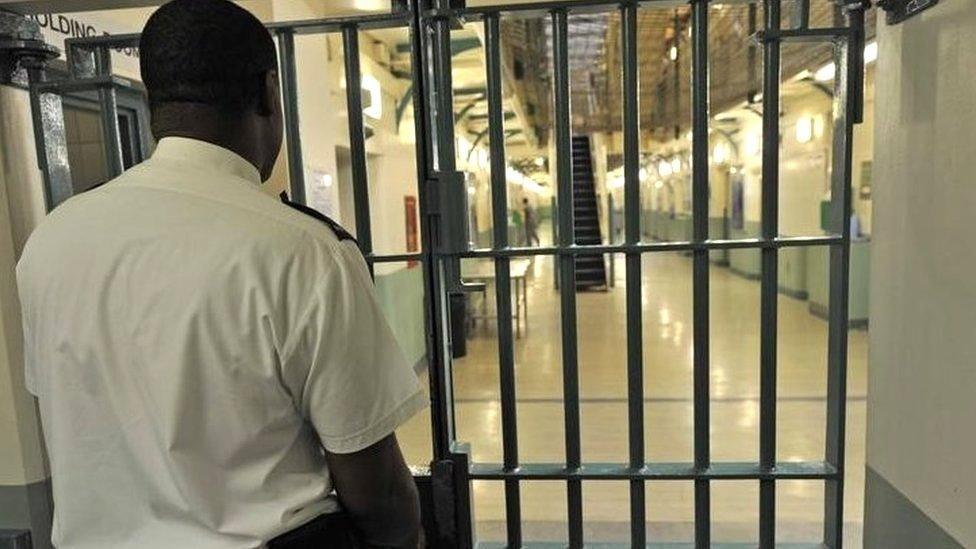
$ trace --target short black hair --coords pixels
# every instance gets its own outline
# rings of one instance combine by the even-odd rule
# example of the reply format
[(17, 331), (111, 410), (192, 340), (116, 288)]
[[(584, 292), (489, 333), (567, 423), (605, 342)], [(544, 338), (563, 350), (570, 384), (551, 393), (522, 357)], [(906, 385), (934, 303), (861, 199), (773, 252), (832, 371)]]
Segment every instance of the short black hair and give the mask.
[(147, 89), (151, 109), (166, 103), (182, 102), (212, 105), (225, 112), (240, 113), (256, 107), (263, 91), (263, 79), (266, 72), (277, 68), (275, 45), (269, 32), (257, 18), (246, 10), (227, 0), (173, 0), (155, 11), (146, 24), (140, 39), (140, 66), (143, 81)]

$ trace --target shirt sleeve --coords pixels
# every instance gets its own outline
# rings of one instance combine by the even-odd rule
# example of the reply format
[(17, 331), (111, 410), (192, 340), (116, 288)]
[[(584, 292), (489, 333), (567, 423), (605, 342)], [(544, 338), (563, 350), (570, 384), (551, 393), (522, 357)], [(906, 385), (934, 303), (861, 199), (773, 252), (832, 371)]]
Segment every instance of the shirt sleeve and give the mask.
[(35, 364), (33, 338), (30, 322), (29, 313), (29, 303), (24, 289), (26, 277), (21, 274), (21, 265), (17, 264), (16, 275), (18, 283), (18, 295), (20, 304), (23, 351), (24, 377), (25, 387), (27, 391), (35, 397), (40, 397), (39, 393), (35, 370)]
[(293, 278), (300, 284), (312, 283), (309, 291), (298, 292), (309, 297), (306, 303), (293, 308), (303, 312), (292, 328), (282, 361), (283, 376), (304, 416), (315, 428), (325, 449), (333, 453), (353, 453), (369, 447), (394, 432), (396, 428), (428, 404), (428, 400), (411, 365), (405, 357), (377, 302), (372, 283), (362, 257), (338, 243), (313, 243), (310, 257), (299, 258)]

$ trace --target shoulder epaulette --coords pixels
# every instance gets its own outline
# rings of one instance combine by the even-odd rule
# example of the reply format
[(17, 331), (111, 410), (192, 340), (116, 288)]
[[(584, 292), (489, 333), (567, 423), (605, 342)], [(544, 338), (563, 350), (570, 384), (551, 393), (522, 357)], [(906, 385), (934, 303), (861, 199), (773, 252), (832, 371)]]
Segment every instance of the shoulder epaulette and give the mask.
[(282, 192), (279, 196), (282, 203), (304, 214), (314, 218), (328, 226), (340, 241), (349, 240), (359, 245), (354, 237), (340, 225), (322, 213), (312, 208), (289, 200), (286, 193)]

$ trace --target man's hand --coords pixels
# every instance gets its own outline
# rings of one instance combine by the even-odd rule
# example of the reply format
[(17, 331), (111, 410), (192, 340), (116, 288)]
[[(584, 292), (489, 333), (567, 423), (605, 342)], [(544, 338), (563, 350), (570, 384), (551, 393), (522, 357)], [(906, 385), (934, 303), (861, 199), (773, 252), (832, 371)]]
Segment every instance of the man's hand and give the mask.
[(422, 546), (422, 540), (419, 498), (413, 478), (404, 460), (395, 435), (391, 435), (364, 450), (351, 454), (337, 454), (326, 452), (326, 457), (339, 500), (358, 528), (367, 546), (412, 549)]

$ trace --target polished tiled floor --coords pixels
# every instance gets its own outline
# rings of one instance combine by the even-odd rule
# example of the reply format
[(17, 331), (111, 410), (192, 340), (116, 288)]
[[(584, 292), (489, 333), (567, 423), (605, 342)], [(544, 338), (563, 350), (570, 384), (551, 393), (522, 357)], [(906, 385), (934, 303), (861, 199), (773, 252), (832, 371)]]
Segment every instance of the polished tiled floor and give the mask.
[[(644, 255), (642, 294), (644, 328), (646, 443), (648, 461), (693, 461), (691, 260), (677, 253)], [(712, 458), (716, 461), (755, 461), (758, 455), (759, 387), (759, 284), (714, 265), (711, 270), (711, 426)], [(578, 293), (578, 312), (583, 461), (627, 462), (626, 337), (624, 261), (619, 257), (616, 286), (608, 292)], [(551, 259), (539, 258), (533, 264), (529, 286), (529, 331), (516, 341), (519, 444), (522, 462), (558, 462), (564, 458), (559, 299), (553, 285)], [(779, 305), (778, 456), (781, 461), (824, 459), (827, 324), (809, 313), (806, 302), (781, 295)], [(496, 330), (493, 323), (477, 325), (468, 344), (468, 355), (454, 363), (458, 439), (470, 442), (476, 462), (501, 462), (501, 431)], [(846, 534), (851, 546), (859, 546), (863, 483), (867, 332), (851, 331), (847, 445)], [(750, 542), (758, 538), (758, 486), (755, 481), (712, 482), (713, 539), (717, 542)], [(823, 482), (793, 481), (778, 483), (777, 502), (778, 539), (784, 542), (808, 542), (820, 539), (823, 520)], [(693, 540), (693, 486), (687, 482), (647, 483), (647, 521), (651, 541), (677, 542)], [(583, 484), (587, 541), (626, 541), (628, 532), (628, 488), (626, 482), (588, 482)], [(522, 488), (522, 507), (526, 540), (565, 540), (565, 486), (557, 482), (532, 482)], [(504, 540), (504, 493), (500, 483), (478, 482), (473, 490), (480, 539)], [(429, 416), (421, 413), (399, 432), (410, 462), (429, 462)]]

